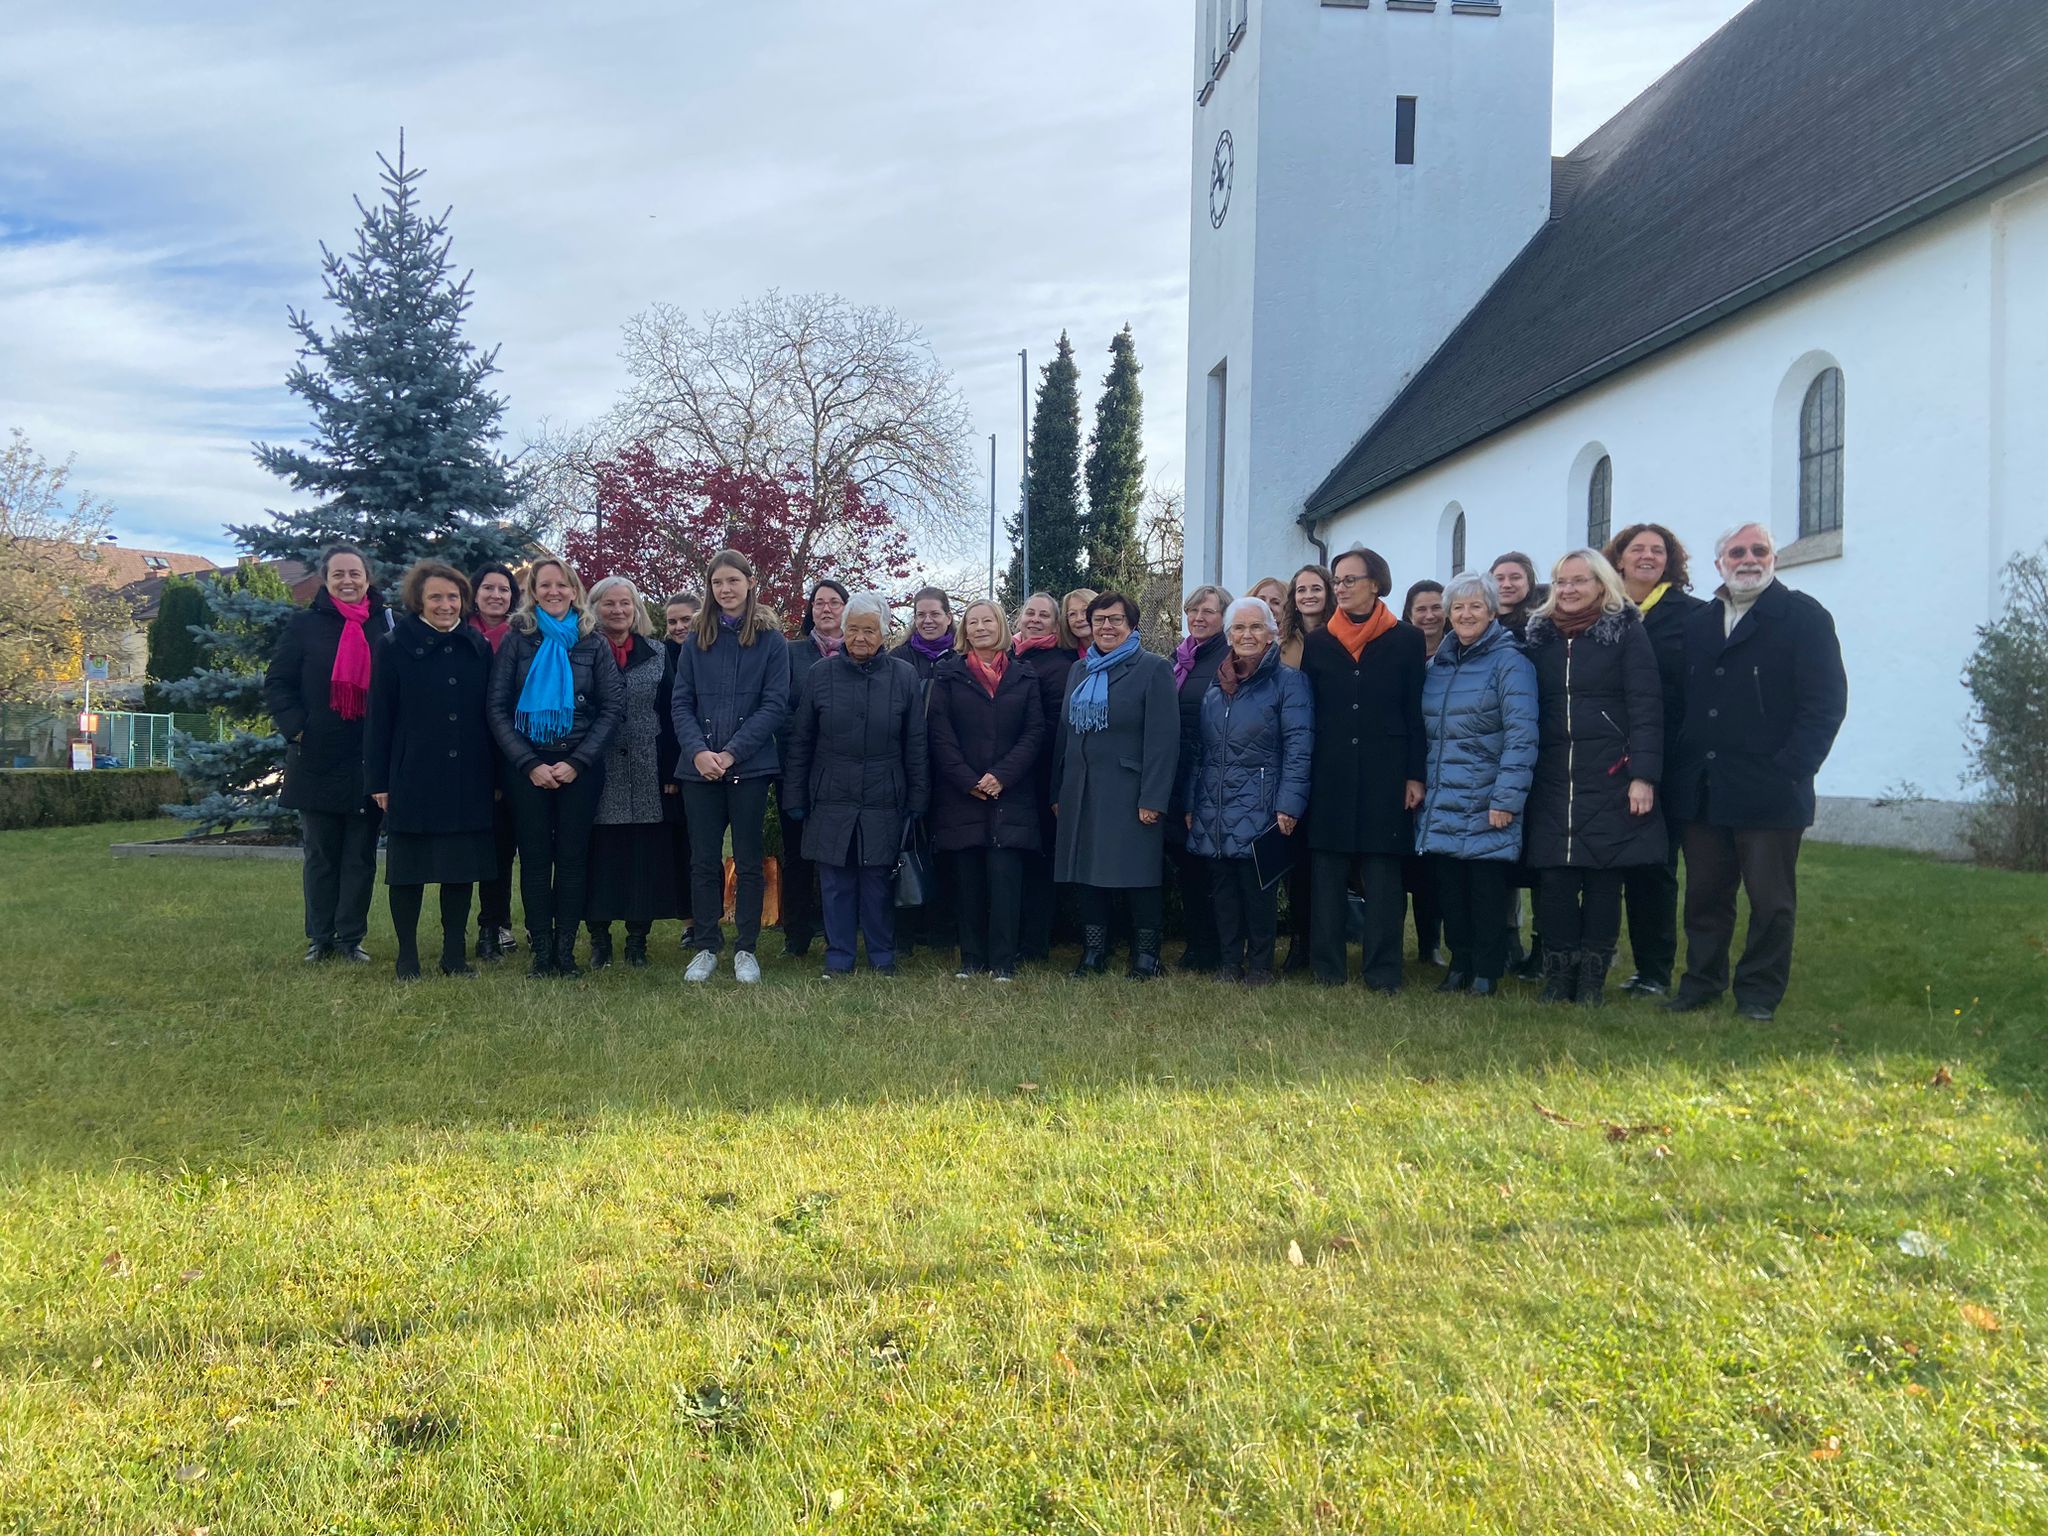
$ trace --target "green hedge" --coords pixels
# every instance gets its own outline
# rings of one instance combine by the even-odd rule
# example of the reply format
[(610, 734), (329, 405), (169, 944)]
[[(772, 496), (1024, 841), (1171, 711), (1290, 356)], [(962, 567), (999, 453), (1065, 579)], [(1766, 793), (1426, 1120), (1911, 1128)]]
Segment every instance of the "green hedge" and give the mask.
[(177, 773), (169, 768), (78, 770), (30, 769), (0, 770), (0, 829), (66, 826), (159, 817), (163, 804), (184, 801), (187, 793)]

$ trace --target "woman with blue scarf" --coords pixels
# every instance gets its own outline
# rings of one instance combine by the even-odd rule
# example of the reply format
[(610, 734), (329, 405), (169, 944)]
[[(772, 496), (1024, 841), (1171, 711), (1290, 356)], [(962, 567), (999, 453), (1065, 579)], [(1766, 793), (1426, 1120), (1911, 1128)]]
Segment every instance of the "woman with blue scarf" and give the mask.
[(1075, 977), (1099, 974), (1106, 968), (1113, 906), (1119, 893), (1128, 900), (1133, 934), (1129, 978), (1143, 980), (1158, 975), (1163, 923), (1162, 872), (1165, 815), (1172, 799), (1179, 751), (1180, 719), (1172, 664), (1141, 649), (1137, 632), (1141, 618), (1137, 602), (1113, 591), (1093, 598), (1086, 610), (1092, 643), (1069, 675), (1055, 749), (1053, 777), (1056, 819), (1055, 880), (1076, 884), (1081, 900), (1084, 950)]
[(504, 794), (513, 820), (519, 853), (521, 893), (529, 939), (532, 977), (580, 975), (573, 950), (586, 903), (590, 840), (603, 784), (605, 756), (625, 714), (624, 683), (617, 665), (588, 611), (582, 583), (565, 563), (548, 557), (530, 566), (523, 581), (523, 598), (492, 664), (488, 709), (490, 726), (504, 765)]

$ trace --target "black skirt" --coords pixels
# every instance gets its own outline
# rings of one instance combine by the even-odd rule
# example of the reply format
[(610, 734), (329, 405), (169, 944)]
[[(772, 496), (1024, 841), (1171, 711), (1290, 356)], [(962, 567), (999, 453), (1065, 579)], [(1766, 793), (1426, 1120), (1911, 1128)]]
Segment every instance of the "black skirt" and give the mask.
[(498, 872), (494, 830), (485, 828), (472, 831), (447, 833), (415, 833), (387, 831), (385, 852), (386, 882), (391, 885), (472, 884), (490, 880)]
[(673, 843), (669, 823), (602, 824), (593, 828), (590, 847), (586, 920), (597, 925), (618, 921), (637, 923), (681, 917), (677, 896)]

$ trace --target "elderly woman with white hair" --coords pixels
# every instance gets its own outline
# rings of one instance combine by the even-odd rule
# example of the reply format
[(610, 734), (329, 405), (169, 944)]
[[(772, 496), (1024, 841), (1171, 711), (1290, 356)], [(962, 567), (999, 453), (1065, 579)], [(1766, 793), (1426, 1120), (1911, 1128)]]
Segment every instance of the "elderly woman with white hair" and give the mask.
[(842, 649), (812, 665), (794, 708), (789, 756), (783, 776), (783, 813), (800, 826), (804, 853), (818, 868), (826, 946), (825, 977), (851, 974), (858, 941), (865, 939), (870, 967), (879, 975), (895, 975), (895, 914), (892, 876), (908, 824), (928, 809), (930, 774), (922, 683), (910, 665), (882, 649), (890, 612), (880, 596), (863, 591), (845, 605)]
[(625, 925), (625, 963), (638, 969), (648, 964), (647, 942), (653, 921), (679, 917), (673, 844), (667, 825), (681, 820), (680, 798), (674, 775), (678, 752), (670, 707), (675, 669), (671, 651), (657, 641), (646, 603), (630, 579), (615, 575), (596, 582), (588, 598), (601, 635), (623, 679), (625, 713), (608, 750), (591, 843), (591, 865), (585, 917), (590, 936), (590, 968), (604, 969), (613, 959), (612, 922)]
[(1290, 839), (1307, 808), (1314, 730), (1313, 694), (1305, 675), (1281, 662), (1278, 627), (1270, 606), (1262, 598), (1246, 597), (1228, 605), (1219, 630), (1229, 648), (1202, 703), (1192, 756), (1185, 820), (1187, 849), (1209, 867), (1219, 953), (1217, 979), (1261, 986), (1273, 981), (1279, 871), (1261, 880), (1253, 846), (1276, 827)]
[(1427, 859), (1450, 949), (1450, 968), (1438, 991), (1495, 995), (1508, 964), (1507, 934), (1500, 921), (1523, 838), (1523, 816), (1538, 755), (1538, 685), (1535, 671), (1513, 634), (1498, 621), (1500, 598), (1492, 576), (1470, 573), (1453, 578), (1443, 592), (1448, 627), (1424, 674), (1423, 713), (1428, 742), (1424, 798), (1416, 819), (1416, 851)]
[(1613, 566), (1597, 551), (1583, 547), (1562, 557), (1553, 569), (1550, 594), (1529, 621), (1524, 638), (1539, 684), (1539, 750), (1528, 810), (1528, 864), (1537, 871), (1537, 927), (1542, 937), (1545, 985), (1538, 1001), (1599, 1006), (1604, 1000), (1604, 981), (1619, 937), (1624, 869), (1666, 860), (1664, 819), (1654, 814), (1664, 755), (1662, 685), (1654, 647)]

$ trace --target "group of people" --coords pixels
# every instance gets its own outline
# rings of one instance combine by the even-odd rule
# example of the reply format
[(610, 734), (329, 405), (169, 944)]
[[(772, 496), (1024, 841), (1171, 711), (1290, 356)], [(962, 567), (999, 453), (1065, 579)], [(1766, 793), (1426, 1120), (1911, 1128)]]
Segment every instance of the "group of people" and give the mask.
[[(1187, 943), (1179, 965), (1256, 986), (1291, 968), (1342, 985), (1355, 942), (1366, 987), (1397, 991), (1411, 898), (1421, 954), (1446, 966), (1439, 990), (1495, 994), (1511, 969), (1542, 980), (1542, 1001), (1601, 1003), (1625, 908), (1636, 962), (1631, 991), (1666, 995), (1677, 958), (1677, 860), (1687, 860), (1687, 966), (1667, 1006), (1696, 1009), (1727, 992), (1737, 886), (1747, 889), (1753, 919), (1731, 986), (1744, 1013), (1769, 1018), (1789, 979), (1799, 839), (1813, 818), (1813, 781), (1846, 711), (1846, 683), (1831, 620), (1819, 604), (1778, 584), (1769, 531), (1748, 524), (1718, 541), (1714, 598), (1691, 596), (1687, 552), (1667, 527), (1642, 523), (1557, 561), (1545, 586), (1527, 555), (1409, 590), (1397, 615), (1387, 561), (1359, 546), (1237, 598), (1210, 584), (1185, 599), (1186, 632), (1170, 659), (1142, 649), (1138, 602), (1119, 592), (1032, 593), (1015, 614), (928, 588), (915, 595), (907, 638), (891, 647), (891, 605), (828, 579), (813, 583), (794, 639), (760, 602), (757, 572), (730, 549), (710, 561), (703, 592), (671, 599), (658, 637), (644, 596), (616, 575), (590, 589), (559, 558), (465, 574), (434, 560), (404, 573), (400, 614), (385, 608), (361, 550), (337, 545), (322, 558), (323, 588), (288, 631), (265, 680), (268, 705), (288, 744), (283, 800), (304, 826), (307, 959), (369, 960), (363, 946), (380, 829), (400, 977), (419, 976), (418, 927), (427, 884), (440, 887), (443, 973), (469, 974), (472, 888), (482, 888), (474, 958), (511, 953), (510, 868), (517, 858), (531, 975), (575, 975), (582, 930), (593, 967), (613, 963), (612, 924), (625, 925), (624, 963), (645, 966), (652, 923), (682, 918), (690, 983), (714, 977), (723, 953), (729, 844), (735, 980), (758, 982), (769, 798), (780, 816), (783, 947), (800, 958), (823, 927), (827, 978), (851, 974), (861, 953), (883, 975), (914, 942), (958, 946), (959, 974), (1004, 980), (1049, 955), (1063, 886), (1078, 914), (1079, 977), (1102, 973), (1127, 935), (1130, 978), (1161, 974), (1168, 886), (1176, 886)], [(906, 857), (928, 877), (921, 908), (898, 911), (898, 876)], [(1276, 959), (1282, 885), (1293, 919), (1288, 959)], [(1520, 949), (1522, 890), (1534, 890), (1535, 938)]]

